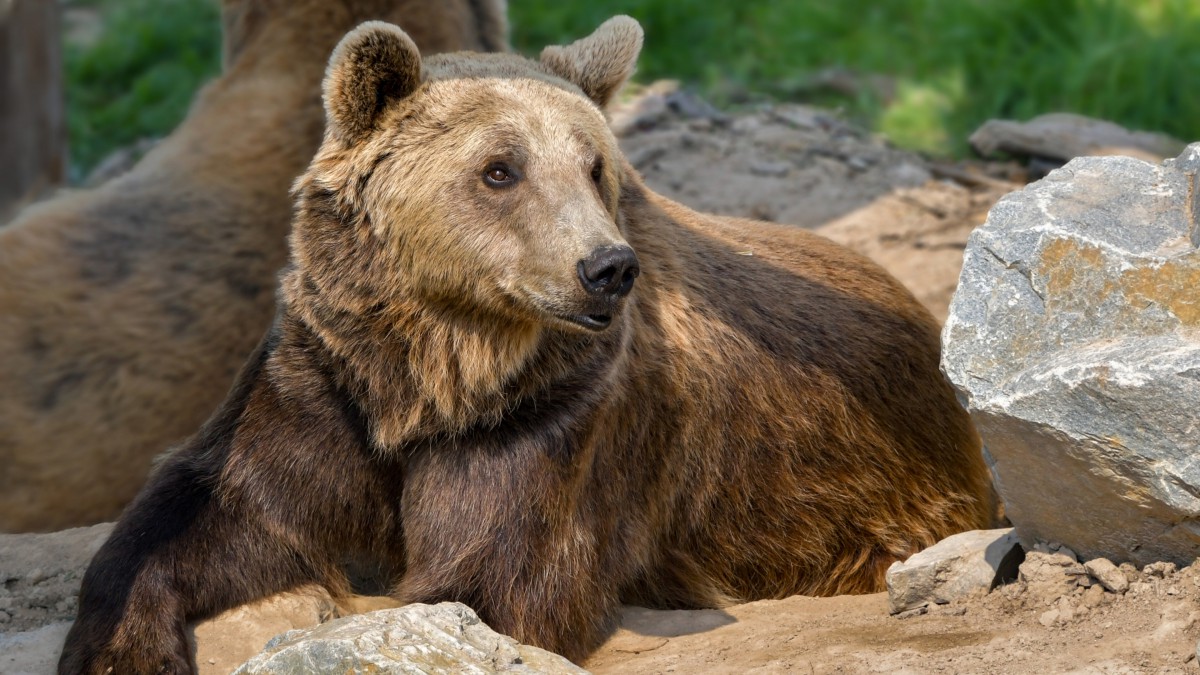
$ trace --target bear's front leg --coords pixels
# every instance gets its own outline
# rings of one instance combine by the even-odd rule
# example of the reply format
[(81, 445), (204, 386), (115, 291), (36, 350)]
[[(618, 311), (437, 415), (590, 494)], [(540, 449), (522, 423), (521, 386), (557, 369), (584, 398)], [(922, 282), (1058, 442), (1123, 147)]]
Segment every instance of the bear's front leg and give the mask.
[[(68, 636), (59, 667), (60, 673), (193, 673), (193, 665), (185, 633), (185, 623), (310, 581), (336, 586), (341, 583), (331, 565), (304, 542), (304, 532), (290, 530), (287, 524), (266, 522), (263, 513), (233, 500), (225, 500), (218, 494), (220, 482), (193, 457), (175, 457), (159, 471), (95, 557), (83, 578), (77, 619)], [(273, 479), (266, 474), (260, 478), (268, 484)]]
[(173, 458), (162, 468), (127, 513), (88, 567), (81, 588), (78, 617), (68, 636), (59, 667), (60, 673), (193, 673), (185, 629), (187, 621), (319, 578), (319, 570), (304, 562), (304, 556), (263, 529), (257, 519), (239, 509), (220, 505), (206, 468), (187, 456)]
[(552, 651), (574, 660), (581, 660), (602, 643), (616, 625), (626, 560), (613, 560), (615, 534), (610, 526), (589, 515), (574, 475), (581, 467), (562, 464), (540, 446), (478, 448), (463, 442), (412, 455), (404, 489), (404, 529), (407, 556), (405, 574), (395, 596), (402, 602), (459, 601), (473, 608), (490, 627), (521, 642)]
[(59, 666), (60, 673), (190, 673), (194, 668), (185, 635), (185, 623), (307, 583), (321, 583), (339, 593), (347, 585), (338, 561), (350, 551), (380, 550), (383, 542), (401, 539), (388, 527), (376, 528), (376, 523), (398, 523), (397, 508), (389, 504), (389, 493), (399, 489), (398, 468), (375, 462), (361, 444), (362, 430), (335, 395), (317, 384), (287, 395), (269, 376), (271, 338), (250, 362), (226, 402), (204, 428), (166, 460), (124, 515), (89, 567), (82, 582), (77, 620), (68, 635)]

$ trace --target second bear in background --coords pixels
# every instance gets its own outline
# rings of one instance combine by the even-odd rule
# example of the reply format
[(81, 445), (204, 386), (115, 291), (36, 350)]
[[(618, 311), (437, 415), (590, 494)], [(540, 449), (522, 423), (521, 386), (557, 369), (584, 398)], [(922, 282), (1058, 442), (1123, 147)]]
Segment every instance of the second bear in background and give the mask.
[(277, 271), (286, 260), (286, 238), (293, 205), (288, 190), (317, 149), (324, 120), (318, 90), (329, 53), (345, 33), (364, 20), (381, 19), (402, 24), (425, 53), (507, 48), (504, 0), (222, 0), (225, 72), (198, 95), (186, 120), (129, 172), (94, 190), (70, 193), (31, 207), (0, 231), (0, 502), (0, 532), (45, 531), (114, 519), (141, 488), (154, 457), (195, 431), (226, 395), (237, 371), (272, 320)]

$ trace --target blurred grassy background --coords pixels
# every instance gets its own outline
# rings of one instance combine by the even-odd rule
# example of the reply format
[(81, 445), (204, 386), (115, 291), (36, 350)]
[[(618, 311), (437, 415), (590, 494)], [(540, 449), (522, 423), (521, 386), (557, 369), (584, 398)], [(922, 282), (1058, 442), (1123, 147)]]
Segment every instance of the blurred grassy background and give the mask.
[[(802, 101), (833, 107), (904, 147), (944, 156), (964, 154), (967, 134), (992, 117), (1024, 119), (1046, 112), (1069, 111), (1109, 119), (1132, 128), (1166, 132), (1186, 140), (1200, 140), (1200, 0), (840, 0), (836, 3), (794, 0), (594, 0), (585, 4), (552, 0), (509, 0), (514, 46), (535, 55), (543, 45), (581, 37), (613, 13), (629, 13), (641, 21), (648, 35), (636, 80), (679, 79), (720, 106), (730, 107), (765, 99)], [(86, 171), (108, 152), (144, 137), (165, 135), (181, 118), (196, 87), (219, 69), (219, 38), (215, 0), (66, 0), (67, 6), (94, 16), (92, 29), (69, 28), (66, 58), (71, 152), (77, 174)]]

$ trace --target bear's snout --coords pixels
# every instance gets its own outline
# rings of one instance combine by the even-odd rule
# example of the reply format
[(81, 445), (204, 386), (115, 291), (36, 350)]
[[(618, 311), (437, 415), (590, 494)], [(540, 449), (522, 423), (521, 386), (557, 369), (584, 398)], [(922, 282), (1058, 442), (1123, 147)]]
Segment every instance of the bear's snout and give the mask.
[(636, 253), (627, 245), (606, 245), (593, 250), (589, 255), (578, 263), (578, 276), (585, 291), (595, 299), (616, 300), (628, 295), (640, 270)]

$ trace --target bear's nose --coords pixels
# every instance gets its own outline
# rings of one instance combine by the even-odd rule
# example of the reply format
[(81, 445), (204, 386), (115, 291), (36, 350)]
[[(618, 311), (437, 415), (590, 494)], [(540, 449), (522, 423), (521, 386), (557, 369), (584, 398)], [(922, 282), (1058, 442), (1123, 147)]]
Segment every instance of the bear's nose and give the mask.
[(606, 245), (593, 250), (587, 257), (578, 263), (578, 274), (583, 287), (589, 294), (623, 297), (631, 291), (635, 279), (640, 273), (637, 257), (630, 247), (623, 245)]

